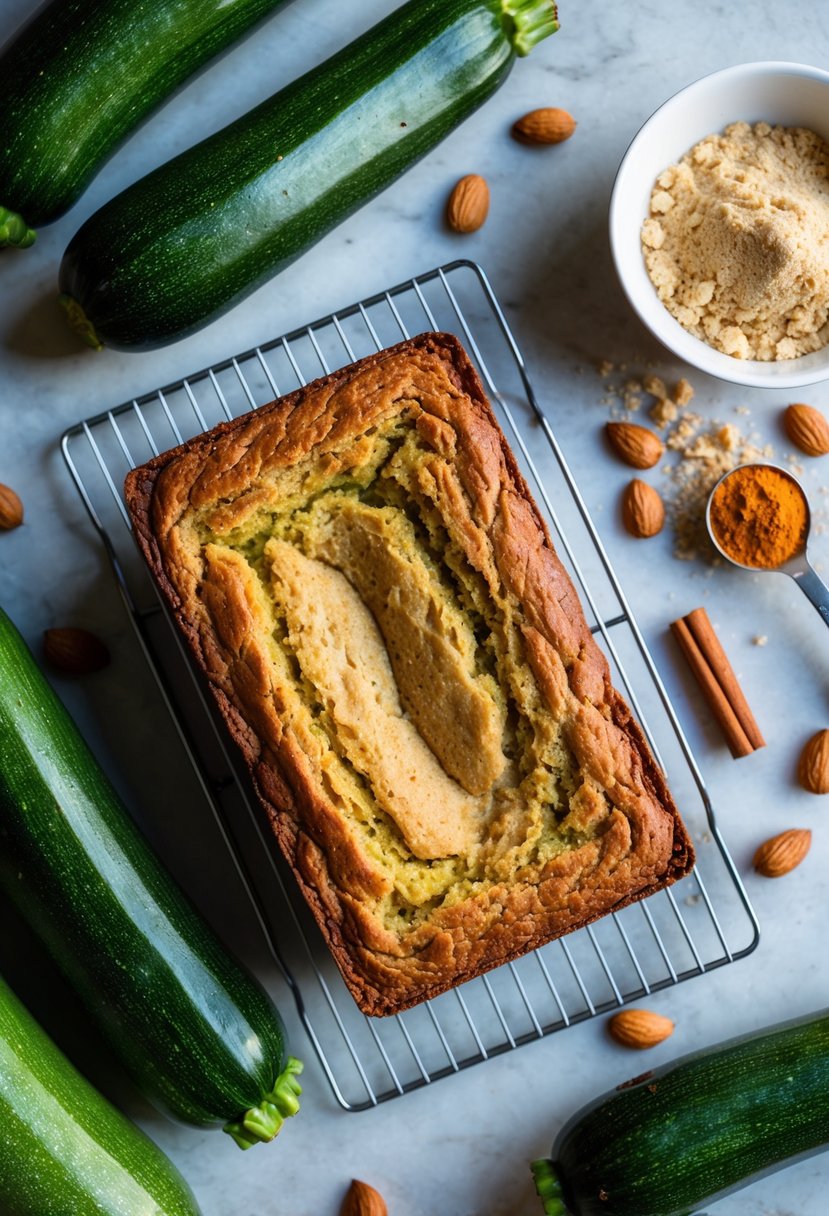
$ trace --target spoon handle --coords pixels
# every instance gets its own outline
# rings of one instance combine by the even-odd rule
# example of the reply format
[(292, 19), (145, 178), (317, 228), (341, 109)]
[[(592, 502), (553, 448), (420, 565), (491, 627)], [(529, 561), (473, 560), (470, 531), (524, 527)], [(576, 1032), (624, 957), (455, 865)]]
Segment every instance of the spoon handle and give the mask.
[(829, 626), (829, 588), (806, 560), (803, 568), (792, 574), (793, 579), (818, 611), (825, 623)]

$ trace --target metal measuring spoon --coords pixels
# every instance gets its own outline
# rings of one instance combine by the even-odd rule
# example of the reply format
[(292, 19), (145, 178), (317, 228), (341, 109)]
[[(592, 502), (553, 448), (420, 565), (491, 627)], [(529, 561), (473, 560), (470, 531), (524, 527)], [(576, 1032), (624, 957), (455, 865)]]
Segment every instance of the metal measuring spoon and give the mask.
[[(765, 462), (755, 462), (736, 466), (719, 479), (709, 495), (706, 511), (706, 525), (709, 536), (716, 549), (724, 558), (737, 567), (755, 572), (777, 572), (786, 574), (792, 578), (818, 611), (825, 623), (829, 626), (829, 589), (810, 564), (807, 554), (807, 548), (811, 523), (811, 513), (806, 493), (797, 479), (787, 470), (777, 465)], [(738, 561), (725, 550), (718, 540), (711, 519), (711, 505), (718, 488), (728, 479), (745, 467), (758, 468), (771, 468), (784, 475), (796, 488), (801, 497), (806, 512), (806, 529), (803, 544), (800, 550), (785, 562), (775, 567), (746, 565)]]

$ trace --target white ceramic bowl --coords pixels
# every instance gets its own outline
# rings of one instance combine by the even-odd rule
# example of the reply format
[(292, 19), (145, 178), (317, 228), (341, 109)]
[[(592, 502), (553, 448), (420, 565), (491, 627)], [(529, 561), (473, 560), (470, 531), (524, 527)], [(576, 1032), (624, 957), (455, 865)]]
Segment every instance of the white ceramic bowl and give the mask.
[(732, 66), (696, 81), (669, 99), (644, 124), (629, 147), (617, 174), (610, 205), (610, 241), (615, 264), (624, 290), (639, 317), (665, 346), (686, 362), (721, 379), (755, 387), (792, 388), (829, 378), (829, 346), (795, 359), (767, 362), (737, 359), (716, 350), (686, 331), (661, 303), (646, 271), (639, 232), (649, 212), (649, 198), (658, 173), (677, 161), (701, 139), (736, 121), (766, 121), (774, 125), (807, 127), (829, 140), (829, 72), (805, 65), (782, 62), (758, 62)]

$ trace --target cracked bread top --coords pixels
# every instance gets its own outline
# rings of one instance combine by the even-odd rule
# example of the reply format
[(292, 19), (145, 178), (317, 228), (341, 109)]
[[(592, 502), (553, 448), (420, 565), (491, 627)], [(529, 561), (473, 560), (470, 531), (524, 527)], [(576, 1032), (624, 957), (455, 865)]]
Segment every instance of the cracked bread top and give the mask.
[(127, 476), (126, 494), (137, 540), (241, 751), (277, 838), (358, 1005), (372, 1015), (399, 1011), (672, 882), (692, 868), (693, 850), (662, 777), (629, 710), (610, 683), (608, 669), (468, 357), (451, 335), (426, 334), (363, 360), (154, 459)]

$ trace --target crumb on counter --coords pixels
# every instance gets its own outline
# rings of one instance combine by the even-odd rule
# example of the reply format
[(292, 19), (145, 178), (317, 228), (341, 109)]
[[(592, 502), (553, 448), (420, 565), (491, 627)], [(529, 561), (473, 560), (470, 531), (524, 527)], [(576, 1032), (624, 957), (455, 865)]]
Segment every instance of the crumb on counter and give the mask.
[(679, 408), (677, 404), (666, 397), (658, 399), (649, 412), (651, 418), (659, 428), (663, 428), (676, 420), (679, 414)]
[(646, 392), (660, 400), (665, 400), (668, 396), (667, 388), (663, 379), (657, 375), (653, 374), (647, 374), (643, 380), (643, 387)]
[(683, 407), (687, 406), (694, 397), (694, 389), (688, 380), (683, 377), (677, 383), (673, 392), (673, 399), (678, 406)]

